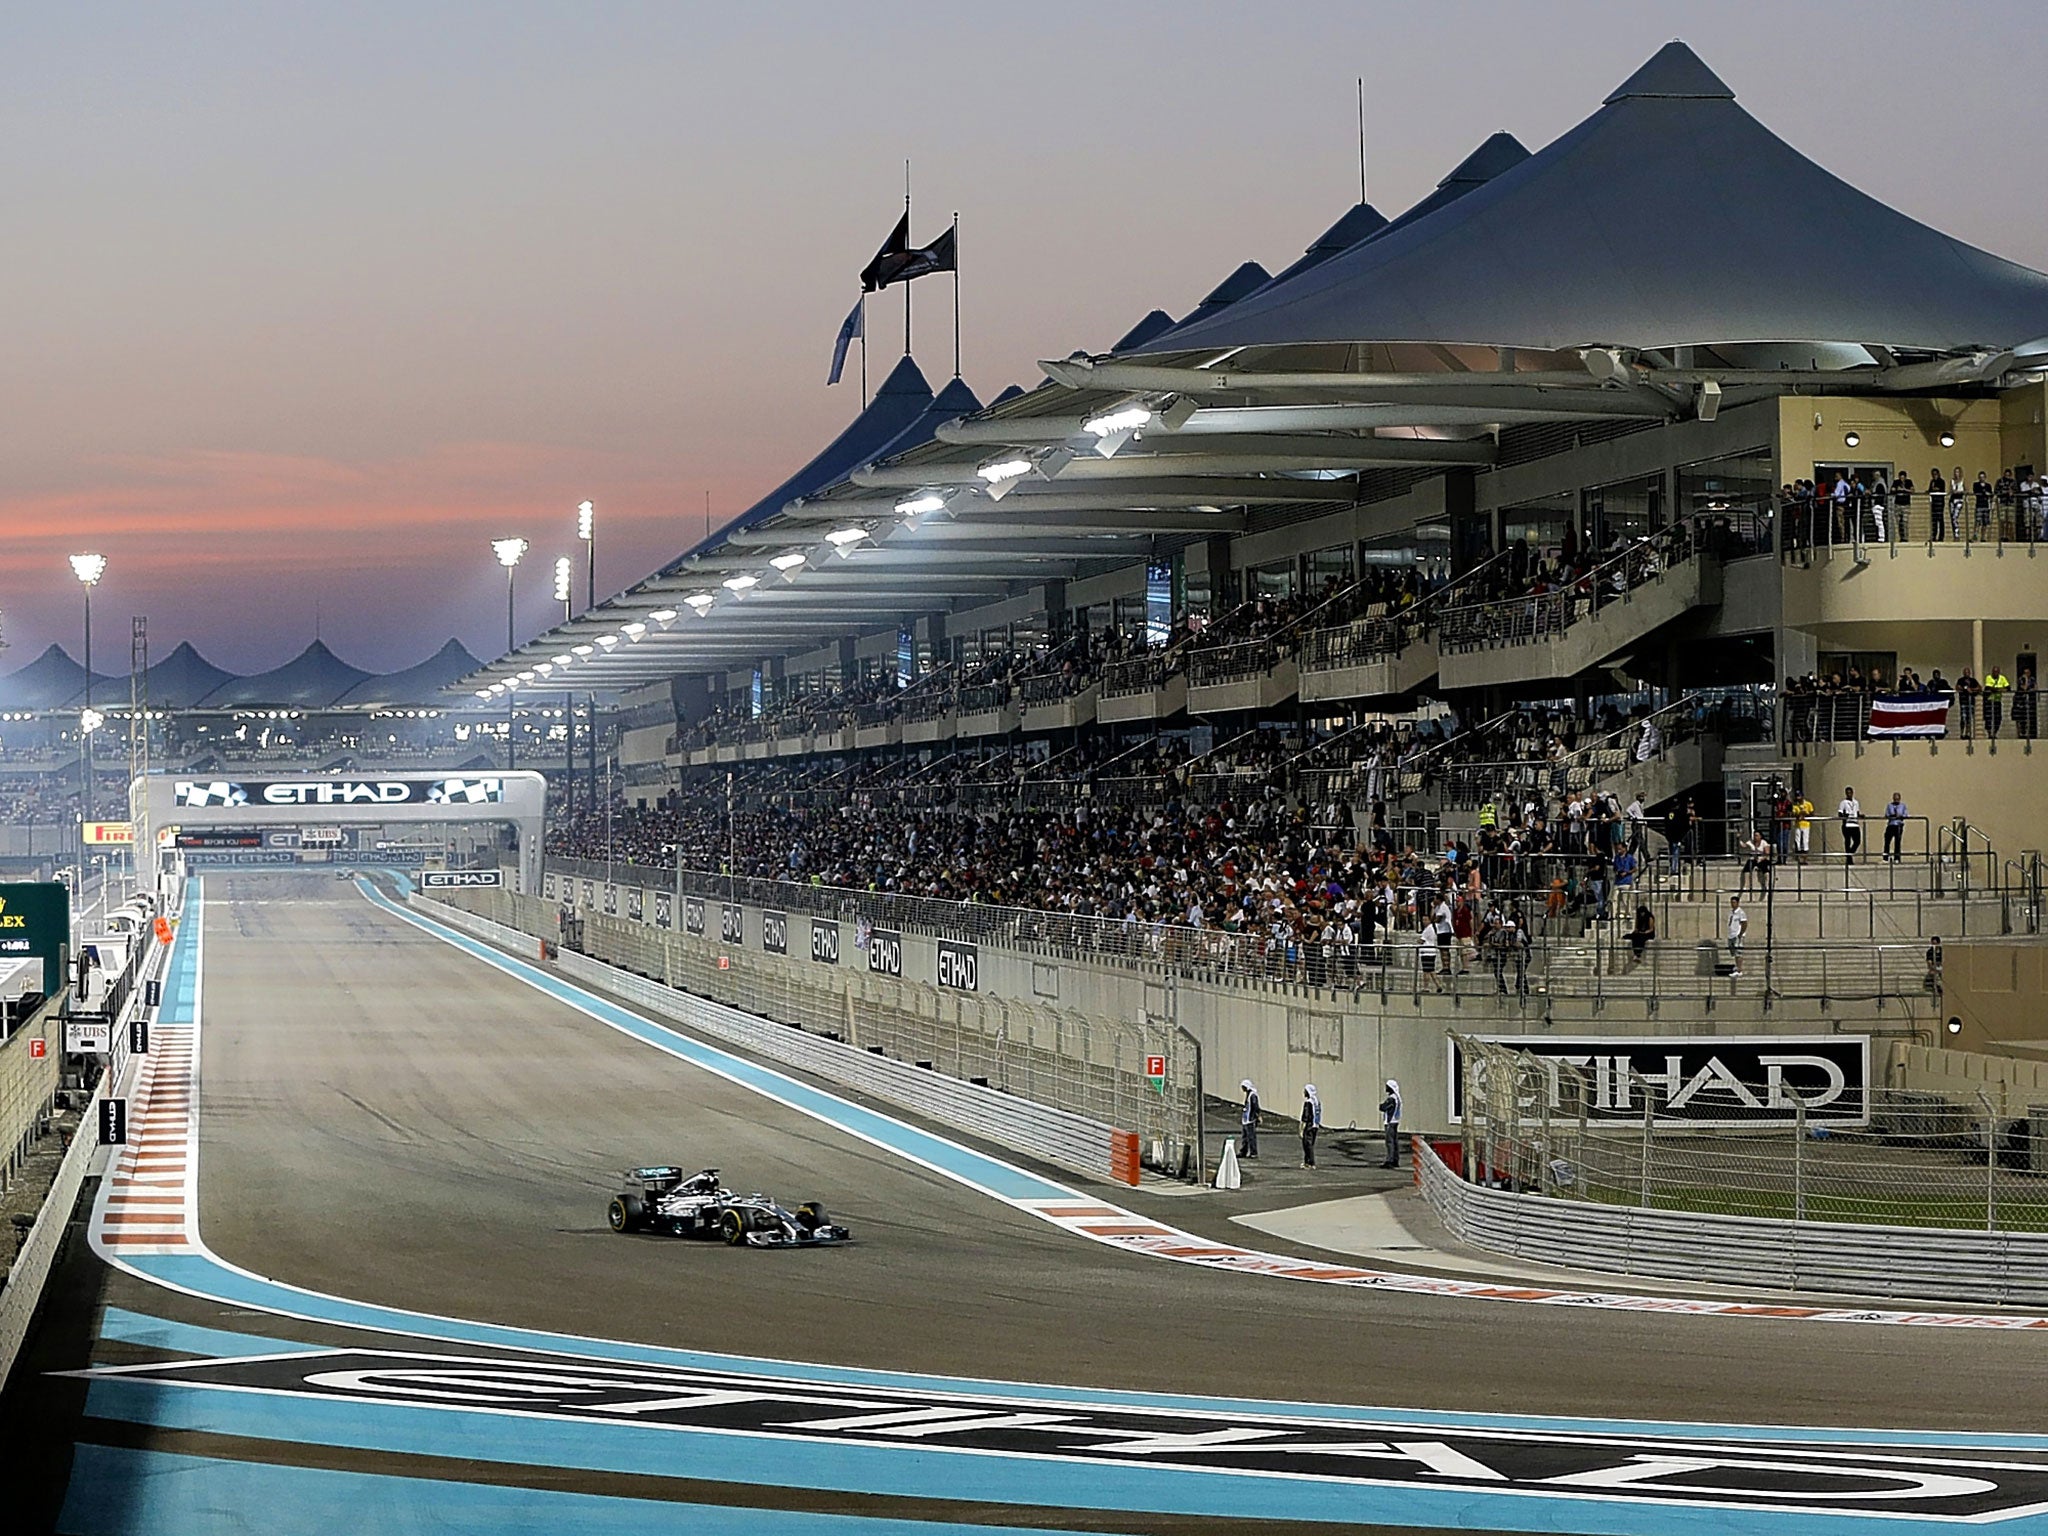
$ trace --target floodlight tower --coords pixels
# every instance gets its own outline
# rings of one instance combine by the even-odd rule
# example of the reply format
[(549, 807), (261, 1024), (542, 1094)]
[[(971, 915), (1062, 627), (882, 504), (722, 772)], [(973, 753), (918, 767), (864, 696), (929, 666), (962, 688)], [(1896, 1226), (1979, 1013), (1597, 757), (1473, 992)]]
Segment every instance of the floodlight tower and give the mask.
[[(524, 538), (512, 537), (494, 540), (491, 546), (497, 559), (507, 572), (507, 657), (509, 662), (516, 647), (515, 569), (530, 546)], [(507, 685), (508, 712), (507, 731), (507, 770), (515, 767), (516, 678)]]

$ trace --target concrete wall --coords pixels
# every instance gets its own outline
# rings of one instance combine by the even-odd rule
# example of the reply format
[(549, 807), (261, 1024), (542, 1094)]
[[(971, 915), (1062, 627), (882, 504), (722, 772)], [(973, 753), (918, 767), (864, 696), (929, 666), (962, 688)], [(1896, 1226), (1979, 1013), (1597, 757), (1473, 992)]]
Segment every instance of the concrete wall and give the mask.
[(1958, 1034), (1941, 1033), (1942, 1043), (1959, 1049), (2038, 1057), (2048, 1073), (2048, 1011), (2044, 1011), (2044, 999), (2048, 999), (2048, 948), (2037, 943), (1988, 941), (1944, 944), (1943, 1015), (1961, 1024)]
[(2048, 765), (2048, 743), (2015, 741), (2009, 726), (1999, 742), (1907, 739), (1815, 745), (1793, 759), (1804, 764), (1805, 791), (1822, 814), (1831, 814), (1846, 787), (1854, 786), (1866, 816), (1865, 835), (1874, 848), (1881, 832), (1882, 808), (1894, 790), (1901, 792), (1911, 813), (1941, 824), (1961, 816), (1987, 835), (2001, 860), (2032, 850), (2048, 851), (2048, 787), (2042, 780)]

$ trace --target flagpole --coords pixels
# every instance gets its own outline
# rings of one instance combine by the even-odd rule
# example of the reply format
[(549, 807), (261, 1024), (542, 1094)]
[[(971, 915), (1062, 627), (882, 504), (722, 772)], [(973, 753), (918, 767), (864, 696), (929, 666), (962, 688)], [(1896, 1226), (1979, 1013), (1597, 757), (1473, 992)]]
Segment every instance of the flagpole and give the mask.
[(869, 401), (868, 386), (868, 365), (866, 341), (865, 306), (865, 290), (860, 298), (861, 324), (860, 322), (861, 375), (863, 402), (864, 411)]
[(1362, 75), (1358, 80), (1358, 134), (1360, 187), (1359, 201), (1362, 206), (1367, 203), (1367, 155), (1366, 148), (1364, 83)]
[[(912, 351), (911, 282), (905, 281), (903, 285), (905, 313), (904, 318), (904, 356), (909, 357)], [(907, 223), (911, 210), (911, 162), (906, 158), (905, 165), (905, 218)]]
[(960, 289), (957, 237), (959, 214), (954, 211), (952, 225), (954, 240), (953, 285), (953, 376), (957, 381), (961, 376), (960, 313), (959, 303)]

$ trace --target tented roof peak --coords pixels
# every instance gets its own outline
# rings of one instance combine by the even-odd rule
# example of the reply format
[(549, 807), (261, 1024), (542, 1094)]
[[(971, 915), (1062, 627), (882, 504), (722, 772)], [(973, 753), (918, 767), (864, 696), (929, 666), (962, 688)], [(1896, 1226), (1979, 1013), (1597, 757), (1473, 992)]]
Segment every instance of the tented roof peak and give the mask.
[(1663, 47), (1604, 100), (1607, 105), (1631, 98), (1696, 99), (1735, 100), (1735, 94), (1683, 41), (1673, 40)]
[(1529, 157), (1529, 152), (1513, 134), (1503, 129), (1495, 132), (1439, 181), (1438, 187), (1442, 188), (1464, 183), (1483, 183)]

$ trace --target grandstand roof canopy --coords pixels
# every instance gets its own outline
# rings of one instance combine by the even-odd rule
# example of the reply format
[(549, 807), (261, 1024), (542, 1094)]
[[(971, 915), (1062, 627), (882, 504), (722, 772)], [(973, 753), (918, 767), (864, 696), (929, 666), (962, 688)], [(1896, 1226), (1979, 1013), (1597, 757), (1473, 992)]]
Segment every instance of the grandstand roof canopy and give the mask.
[(1827, 342), (1932, 350), (2009, 349), (2048, 334), (2048, 278), (1955, 240), (1863, 194), (1792, 149), (1737, 104), (1733, 93), (1685, 44), (1673, 41), (1615, 90), (1599, 110), (1555, 142), (1437, 213), (1325, 262), (1311, 273), (1143, 344), (1146, 352), (1360, 342), (1457, 343), (1539, 349)]
[[(266, 673), (246, 677), (218, 668), (186, 641), (150, 667), (146, 675), (150, 708), (221, 710), (249, 709), (362, 710), (405, 706), (447, 708), (446, 685), (477, 667), (476, 658), (452, 638), (432, 658), (389, 675), (373, 675), (344, 662), (317, 639), (294, 659)], [(0, 677), (0, 710), (61, 710), (78, 708), (84, 700), (84, 668), (54, 643), (30, 663)], [(96, 707), (123, 708), (130, 700), (129, 677), (95, 674), (93, 686)]]
[(1036, 584), (1145, 559), (1197, 536), (1245, 531), (1254, 512), (1349, 506), (1372, 471), (1491, 467), (1502, 429), (1547, 421), (1681, 420), (1786, 392), (1877, 394), (1986, 388), (2048, 359), (2048, 277), (1976, 250), (1875, 202), (1799, 155), (1746, 114), (1720, 79), (1682, 43), (1670, 43), (1623, 83), (1594, 115), (1533, 156), (1507, 132), (1492, 133), (1415, 206), (1389, 222), (1367, 204), (1353, 207), (1277, 278), (1244, 261), (1181, 321), (1154, 310), (1105, 353), (1045, 362), (1049, 383), (976, 410), (957, 381), (932, 401), (907, 358), (864, 413), (804, 470), (652, 578), (462, 680), (466, 688), (627, 688), (680, 673), (725, 670), (1030, 590)]

